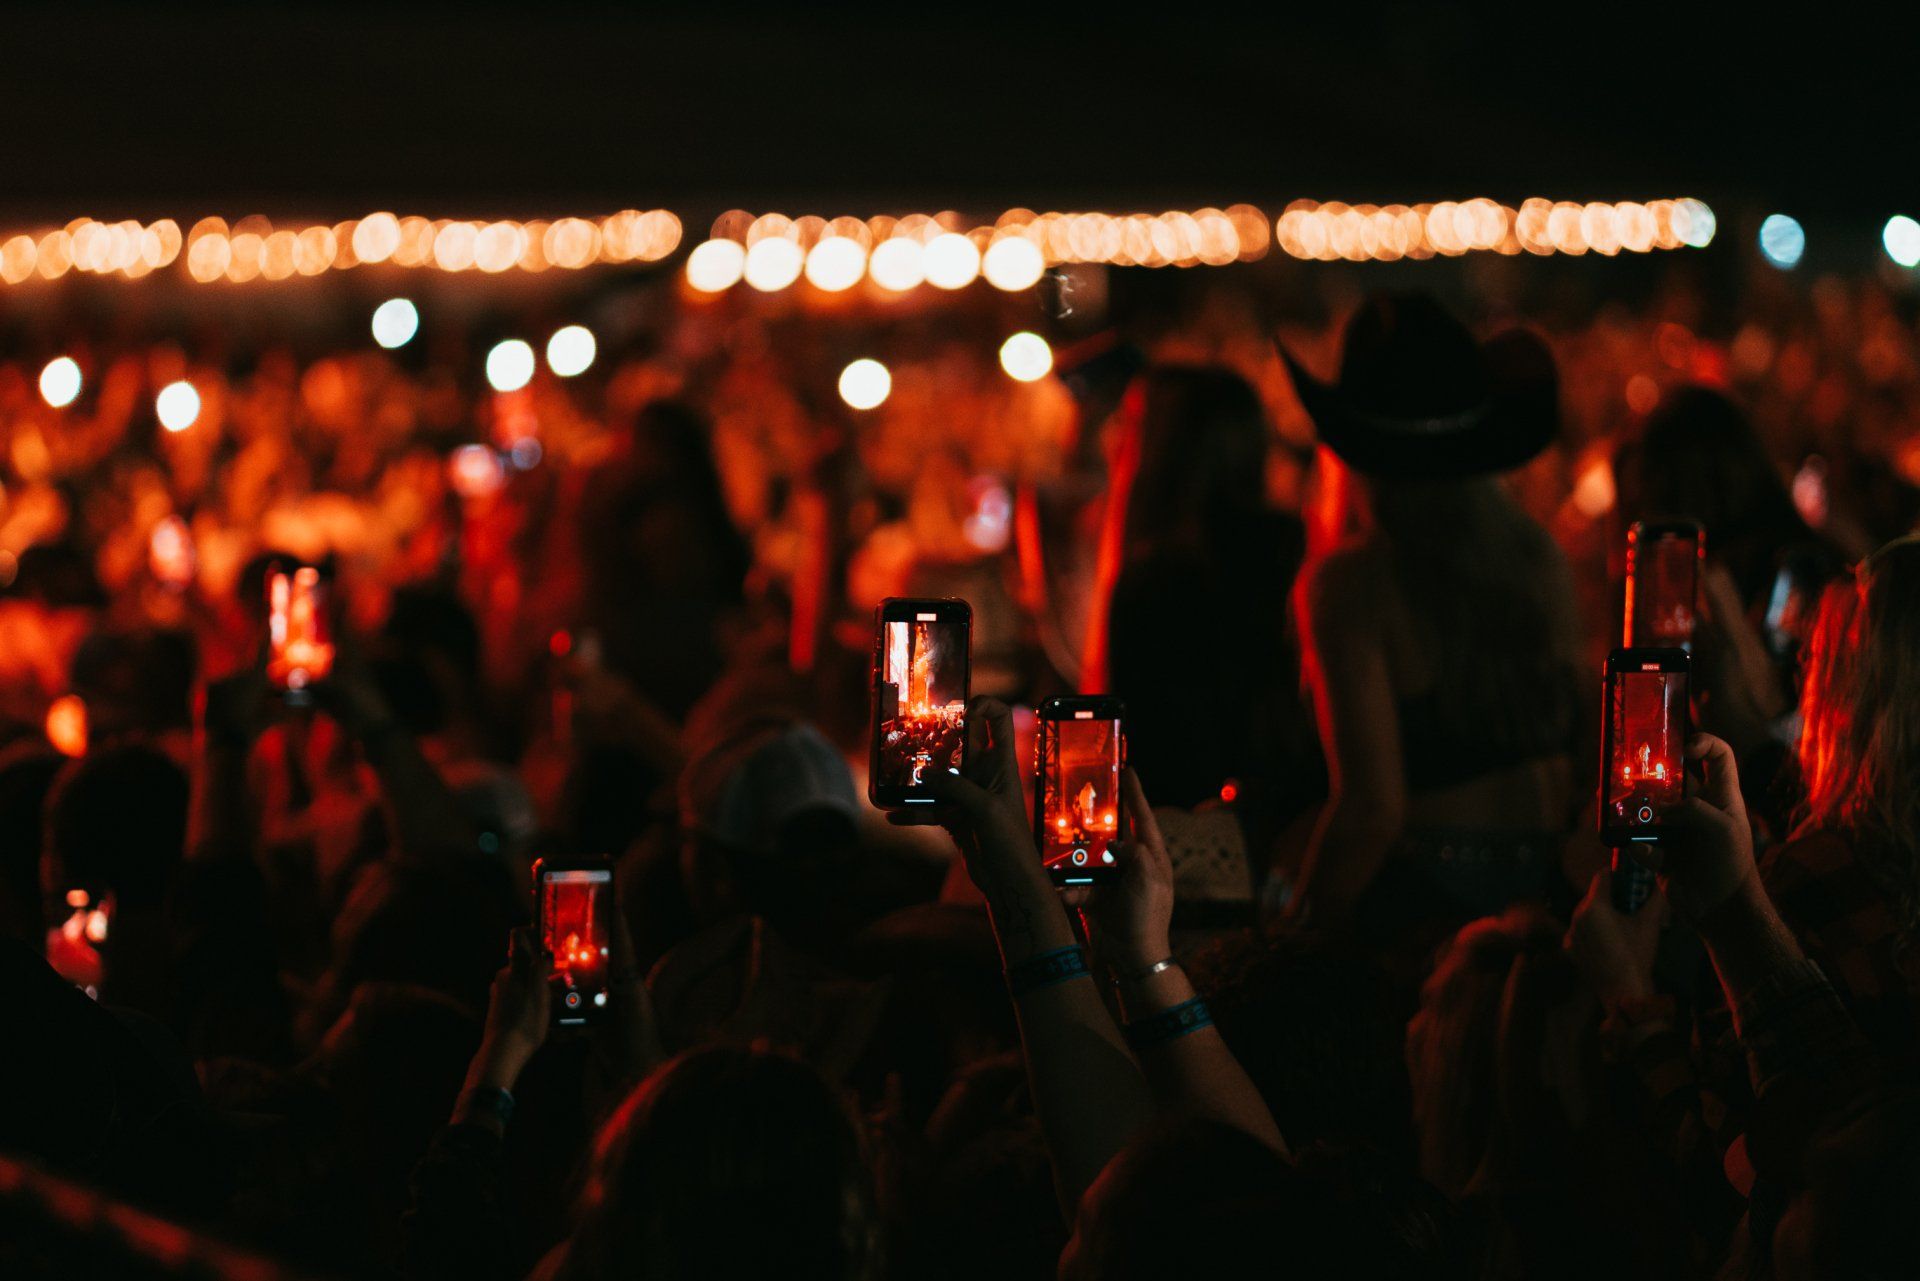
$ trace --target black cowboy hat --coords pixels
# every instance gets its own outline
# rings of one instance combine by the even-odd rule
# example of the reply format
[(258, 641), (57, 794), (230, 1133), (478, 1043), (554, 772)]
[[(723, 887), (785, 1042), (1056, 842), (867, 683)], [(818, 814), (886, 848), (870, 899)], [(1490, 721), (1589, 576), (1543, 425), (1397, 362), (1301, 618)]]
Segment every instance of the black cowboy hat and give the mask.
[(1512, 470), (1534, 457), (1554, 438), (1558, 423), (1557, 381), (1551, 353), (1541, 339), (1525, 330), (1509, 330), (1480, 343), (1429, 294), (1374, 294), (1346, 324), (1339, 381), (1331, 385), (1317, 380), (1280, 344), (1275, 342), (1322, 443), (1360, 473), (1384, 477), (1464, 477)]

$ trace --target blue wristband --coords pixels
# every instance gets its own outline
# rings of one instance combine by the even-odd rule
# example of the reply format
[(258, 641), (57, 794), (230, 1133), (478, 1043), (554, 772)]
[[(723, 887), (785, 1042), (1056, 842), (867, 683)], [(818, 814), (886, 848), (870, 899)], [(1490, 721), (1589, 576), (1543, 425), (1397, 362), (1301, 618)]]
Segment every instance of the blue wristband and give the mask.
[(1125, 1037), (1129, 1046), (1136, 1051), (1167, 1043), (1213, 1024), (1213, 1018), (1204, 1000), (1196, 997), (1159, 1013), (1126, 1025)]
[(1090, 974), (1084, 948), (1077, 945), (1056, 949), (1036, 955), (1010, 968), (1005, 975), (1011, 996), (1017, 999), (1034, 991)]

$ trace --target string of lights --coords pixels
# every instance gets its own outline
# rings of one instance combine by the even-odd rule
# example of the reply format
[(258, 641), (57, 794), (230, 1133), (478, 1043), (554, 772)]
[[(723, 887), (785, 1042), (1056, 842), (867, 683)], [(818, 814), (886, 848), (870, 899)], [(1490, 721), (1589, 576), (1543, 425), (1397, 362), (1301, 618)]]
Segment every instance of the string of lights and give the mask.
[(848, 290), (865, 278), (882, 291), (900, 293), (925, 285), (956, 290), (980, 278), (1005, 291), (1029, 288), (1049, 267), (1080, 262), (1153, 268), (1226, 265), (1259, 260), (1274, 250), (1301, 260), (1391, 261), (1484, 252), (1607, 256), (1707, 246), (1718, 224), (1710, 207), (1694, 198), (1583, 204), (1532, 199), (1512, 207), (1484, 198), (1460, 202), (1384, 206), (1295, 201), (1273, 221), (1255, 205), (1122, 215), (1008, 210), (990, 225), (968, 226), (957, 213), (861, 219), (730, 212), (721, 216), (686, 261), (686, 281), (696, 291), (719, 294), (741, 283), (766, 293), (784, 290), (802, 278), (826, 293)]
[[(1706, 246), (1717, 228), (1713, 210), (1696, 199), (1581, 204), (1533, 199), (1512, 207), (1485, 199), (1406, 206), (1293, 201), (1275, 220), (1255, 205), (1124, 215), (1007, 210), (989, 224), (971, 224), (959, 214), (821, 218), (728, 211), (685, 259), (685, 282), (698, 293), (721, 293), (739, 284), (773, 293), (805, 280), (819, 292), (840, 293), (868, 280), (881, 291), (958, 290), (980, 280), (1008, 292), (1033, 287), (1049, 267), (1080, 263), (1149, 267), (1221, 266), (1260, 260), (1274, 250), (1304, 260), (1390, 261), (1481, 252), (1608, 255)], [(17, 285), (76, 273), (134, 279), (174, 267), (198, 284), (274, 282), (365, 266), (491, 274), (583, 269), (602, 263), (659, 262), (682, 246), (682, 220), (669, 210), (626, 210), (608, 216), (526, 221), (463, 221), (379, 212), (339, 223), (278, 226), (264, 216), (202, 218), (184, 231), (176, 220), (103, 222), (82, 217), (60, 227), (0, 238), (0, 284)]]
[(681, 220), (666, 210), (626, 210), (599, 218), (566, 217), (551, 221), (460, 221), (378, 212), (342, 223), (276, 227), (268, 218), (254, 214), (231, 224), (219, 217), (202, 218), (183, 234), (176, 220), (103, 222), (81, 217), (62, 227), (0, 239), (0, 282), (16, 286), (36, 277), (53, 281), (71, 272), (136, 279), (182, 262), (187, 276), (196, 283), (276, 281), (371, 265), (495, 274), (511, 271), (579, 270), (598, 263), (655, 262), (674, 254), (681, 241)]

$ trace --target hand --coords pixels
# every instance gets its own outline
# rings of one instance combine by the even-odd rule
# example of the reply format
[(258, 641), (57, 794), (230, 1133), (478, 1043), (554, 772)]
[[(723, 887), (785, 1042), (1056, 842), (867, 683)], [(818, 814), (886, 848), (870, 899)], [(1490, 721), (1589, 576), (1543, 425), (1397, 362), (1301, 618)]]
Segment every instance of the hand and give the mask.
[(224, 746), (250, 747), (264, 731), (271, 718), (271, 687), (266, 677), (263, 660), (206, 685), (201, 702), (201, 725), (209, 740)]
[(1562, 945), (1596, 995), (1606, 1004), (1654, 995), (1652, 973), (1660, 934), (1669, 913), (1664, 899), (1656, 897), (1631, 916), (1620, 912), (1612, 904), (1612, 872), (1604, 869), (1592, 878), (1587, 893), (1576, 909)]
[(1698, 732), (1688, 740), (1685, 753), (1688, 763), (1685, 800), (1666, 815), (1674, 833), (1660, 844), (1635, 844), (1632, 855), (1659, 874), (1661, 887), (1678, 912), (1697, 926), (1722, 905), (1757, 883), (1750, 826), (1741, 792), (1733, 751), (1722, 739)]
[(612, 908), (609, 944), (609, 1017), (595, 1029), (595, 1041), (617, 1076), (627, 1084), (637, 1083), (667, 1058), (659, 1037), (657, 1020), (644, 975), (640, 974), (626, 916), (616, 889)]
[(511, 1090), (524, 1068), (545, 1041), (549, 1029), (550, 1011), (549, 973), (552, 959), (540, 946), (533, 926), (512, 930), (508, 964), (494, 977), (481, 1045), (470, 1067), (466, 1083), (468, 1089), (486, 1087)]
[(889, 813), (889, 822), (899, 826), (940, 825), (951, 834), (964, 857), (970, 877), (992, 903), (1015, 876), (1039, 871), (1040, 863), (1029, 825), (1020, 779), (1011, 714), (1005, 703), (980, 695), (969, 702), (966, 719), (967, 753), (962, 775), (934, 769), (927, 784), (939, 805)]
[(344, 627), (336, 634), (334, 666), (328, 676), (314, 686), (314, 699), (354, 739), (364, 739), (375, 729), (393, 723), (393, 716), (358, 646)]
[(1172, 866), (1161, 833), (1137, 776), (1130, 768), (1122, 775), (1122, 797), (1132, 835), (1115, 853), (1120, 869), (1118, 881), (1096, 888), (1086, 895), (1086, 913), (1106, 962), (1124, 975), (1137, 974), (1171, 955), (1169, 938), (1174, 899)]

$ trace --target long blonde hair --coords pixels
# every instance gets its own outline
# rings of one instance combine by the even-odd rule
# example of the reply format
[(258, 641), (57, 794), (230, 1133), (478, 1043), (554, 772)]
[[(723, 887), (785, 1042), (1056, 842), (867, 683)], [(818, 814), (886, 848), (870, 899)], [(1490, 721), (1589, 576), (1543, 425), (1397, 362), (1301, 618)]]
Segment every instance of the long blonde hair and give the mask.
[(1920, 536), (1909, 536), (1883, 546), (1825, 592), (1807, 652), (1802, 700), (1803, 725), (1797, 753), (1806, 790), (1806, 825), (1866, 837), (1856, 847), (1864, 865), (1898, 901), (1904, 928), (1910, 936), (1920, 924)]

